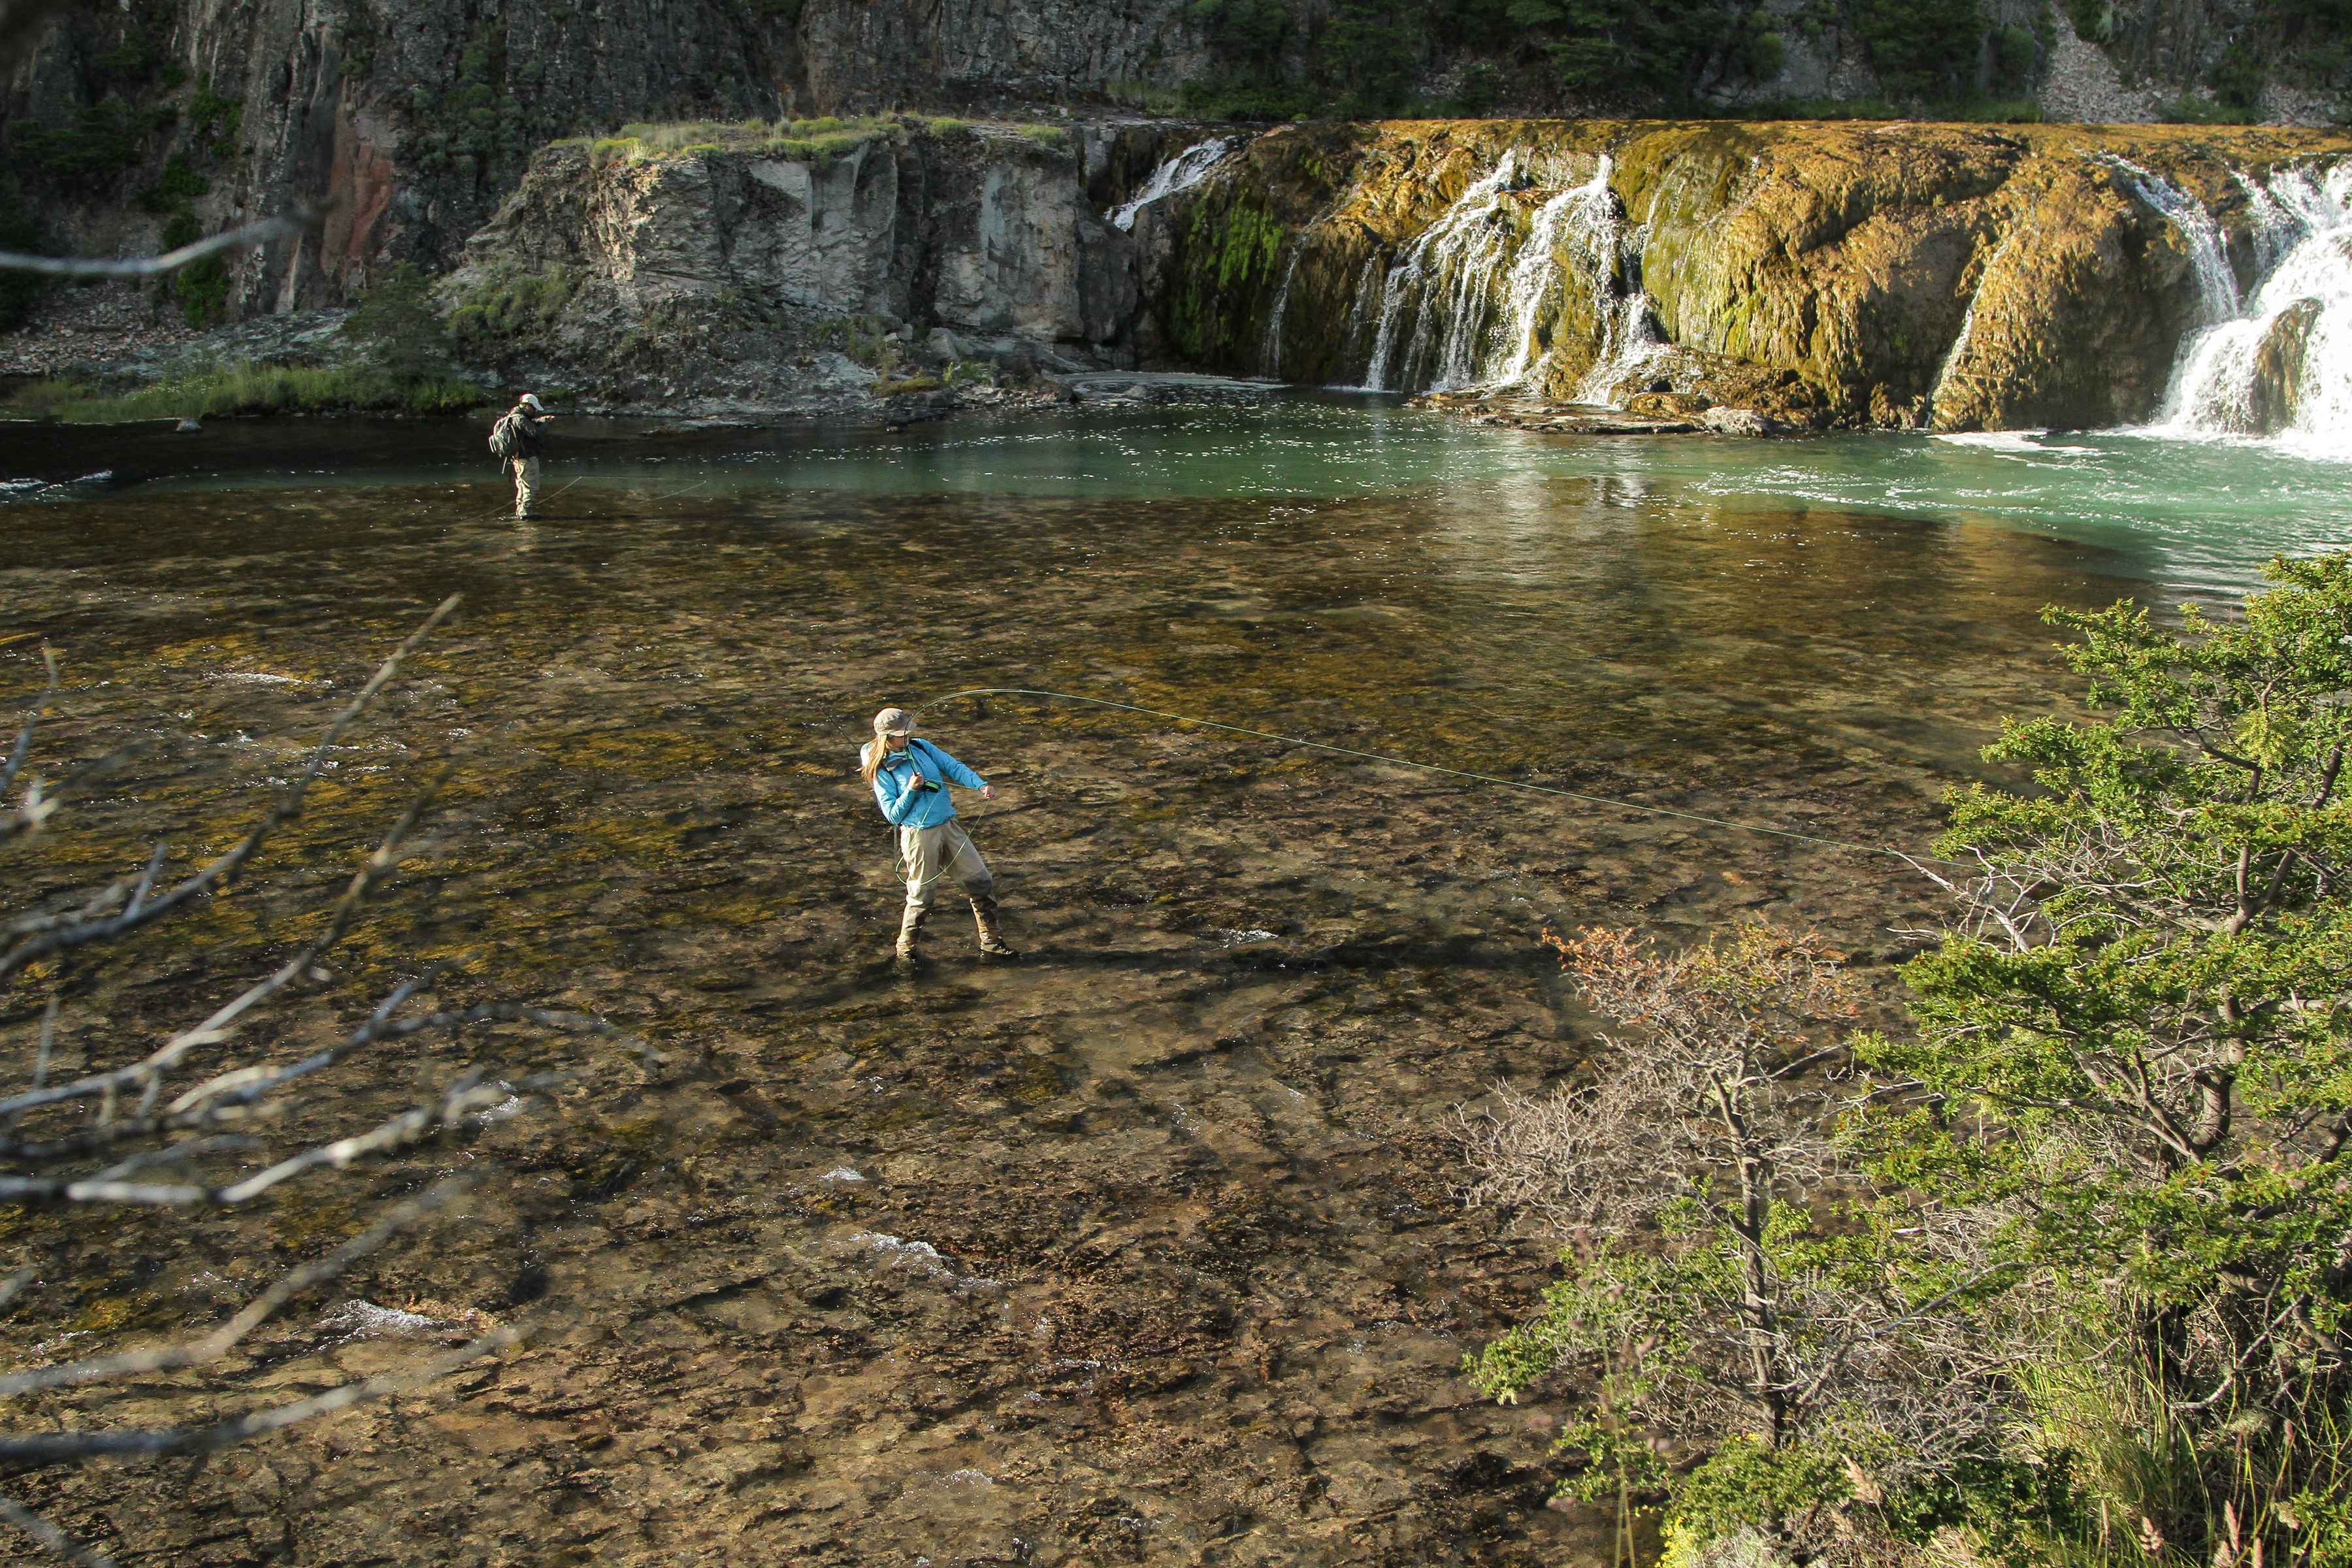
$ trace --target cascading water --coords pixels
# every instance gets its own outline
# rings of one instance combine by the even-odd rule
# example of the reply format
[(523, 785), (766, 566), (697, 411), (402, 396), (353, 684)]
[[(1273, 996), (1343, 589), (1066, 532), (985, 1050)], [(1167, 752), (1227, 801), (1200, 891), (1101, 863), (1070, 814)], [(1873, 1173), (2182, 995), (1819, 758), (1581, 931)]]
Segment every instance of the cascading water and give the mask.
[(2229, 264), (2221, 227), (2199, 200), (2150, 171), (2123, 157), (2110, 155), (2105, 162), (2123, 174), (2137, 195), (2172, 224), (2187, 247), (2199, 291), (2204, 325), (2226, 320), (2237, 313), (2239, 303), (2236, 279)]
[(1241, 142), (1242, 138), (1215, 138), (1190, 146), (1157, 167), (1139, 195), (1108, 215), (1108, 222), (1123, 232), (1130, 232), (1142, 208), (1199, 184)]
[[(1475, 376), (1475, 355), (1491, 296), (1491, 283), (1505, 259), (1510, 236), (1509, 216), (1504, 195), (1526, 184), (1515, 153), (1506, 154), (1489, 173), (1473, 184), (1416, 241), (1388, 274), (1375, 343), (1365, 384), (1373, 391), (1419, 384), (1464, 384)], [(1413, 330), (1398, 363), (1398, 340), (1408, 319)]]
[(1496, 384), (1516, 385), (1528, 379), (1545, 350), (1542, 328), (1548, 316), (1555, 310), (1565, 279), (1557, 256), (1563, 243), (1571, 247), (1582, 276), (1593, 279), (1614, 279), (1622, 225), (1609, 183), (1614, 162), (1604, 154), (1591, 181), (1557, 195), (1538, 209), (1506, 285), (1503, 337), (1510, 356), (1492, 379)]
[(1959, 372), (1975, 331), (1979, 307), (1984, 296), (1985, 279), (1993, 277), (2020, 231), (2012, 230), (2000, 241), (1978, 275), (1977, 285), (1963, 317), (1961, 327), (1939, 368), (1927, 400), (1931, 424), (1935, 410), (1941, 405), (1950, 383)]
[(1545, 196), (1521, 225), (1520, 216), (1541, 186), (1514, 152), (1468, 188), (1404, 253), (1375, 291), (1369, 270), (1354, 304), (1356, 321), (1367, 315), (1375, 292), (1380, 302), (1364, 384), (1373, 390), (1518, 386), (1536, 375), (1548, 351), (1546, 325), (1559, 311), (1568, 278), (1563, 262), (1588, 284), (1603, 336), (1591, 384), (1611, 386), (1663, 351), (1645, 296), (1624, 291), (1626, 227), (1610, 183), (1613, 164), (1605, 155), (1589, 181)]
[(2278, 170), (2263, 179), (2239, 175), (2256, 221), (2253, 250), (2264, 275), (2243, 304), (2188, 337), (2177, 360), (2163, 410), (2151, 433), (2192, 437), (2274, 435), (2287, 447), (2318, 456), (2352, 458), (2352, 162), (2323, 171), (2308, 165)]
[(1653, 300), (1646, 292), (1637, 290), (1608, 306), (1602, 321), (1603, 336), (1599, 354), (1574, 394), (1574, 401), (1591, 404), (1615, 404), (1625, 385), (1652, 378), (1672, 355), (1672, 347), (1659, 332)]

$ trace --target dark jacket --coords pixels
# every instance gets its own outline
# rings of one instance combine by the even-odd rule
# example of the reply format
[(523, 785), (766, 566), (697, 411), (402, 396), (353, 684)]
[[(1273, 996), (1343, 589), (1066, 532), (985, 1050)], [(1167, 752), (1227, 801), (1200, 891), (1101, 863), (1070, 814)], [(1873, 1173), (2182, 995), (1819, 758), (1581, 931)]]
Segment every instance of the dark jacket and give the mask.
[(546, 437), (542, 427), (543, 416), (536, 416), (526, 406), (519, 404), (511, 411), (517, 440), (516, 458), (529, 458), (541, 457)]

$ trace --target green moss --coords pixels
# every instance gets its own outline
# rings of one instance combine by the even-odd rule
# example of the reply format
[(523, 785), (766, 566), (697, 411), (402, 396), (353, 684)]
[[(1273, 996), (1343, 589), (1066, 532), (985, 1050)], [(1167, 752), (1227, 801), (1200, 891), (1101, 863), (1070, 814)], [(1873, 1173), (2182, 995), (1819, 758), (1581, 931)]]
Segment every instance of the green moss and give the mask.
[[(877, 139), (895, 133), (896, 123), (880, 118), (816, 118), (798, 120), (722, 121), (636, 122), (624, 125), (616, 134), (593, 140), (591, 156), (599, 168), (616, 163), (652, 163), (675, 158), (732, 152), (803, 162), (822, 162), (848, 153)], [(934, 121), (934, 126), (957, 123)]]
[(1195, 205), (1183, 237), (1180, 266), (1182, 283), (1173, 295), (1168, 323), (1179, 350), (1189, 361), (1227, 366), (1244, 363), (1255, 336), (1261, 300), (1274, 277), (1287, 230), (1254, 189), (1235, 188), (1226, 199), (1209, 198)]

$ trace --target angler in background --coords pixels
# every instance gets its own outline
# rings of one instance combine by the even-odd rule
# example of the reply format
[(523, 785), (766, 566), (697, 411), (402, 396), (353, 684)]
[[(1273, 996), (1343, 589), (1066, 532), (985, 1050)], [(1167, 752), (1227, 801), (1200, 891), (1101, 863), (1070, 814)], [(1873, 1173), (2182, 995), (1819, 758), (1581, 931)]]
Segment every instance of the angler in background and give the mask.
[(534, 394), (526, 392), (512, 409), (493, 425), (489, 438), (490, 451), (513, 470), (516, 501), (514, 515), (517, 519), (529, 519), (540, 486), (545, 421), (551, 418)]
[(861, 752), (861, 772), (883, 816), (895, 830), (899, 864), (906, 886), (906, 900), (895, 958), (902, 971), (919, 963), (918, 942), (937, 880), (951, 870), (972, 904), (982, 953), (1003, 960), (1018, 956), (1003, 937), (992, 872), (957, 818), (949, 786), (978, 790), (990, 800), (995, 794), (982, 776), (939, 747), (914, 736), (916, 726), (908, 711), (894, 707), (882, 709), (873, 721), (874, 735)]

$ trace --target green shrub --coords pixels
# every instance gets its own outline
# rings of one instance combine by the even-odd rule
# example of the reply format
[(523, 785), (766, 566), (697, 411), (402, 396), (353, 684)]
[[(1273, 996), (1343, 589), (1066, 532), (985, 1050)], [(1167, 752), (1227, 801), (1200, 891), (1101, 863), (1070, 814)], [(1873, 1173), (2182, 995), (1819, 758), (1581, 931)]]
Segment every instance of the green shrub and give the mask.
[(447, 331), (458, 346), (471, 355), (498, 358), (525, 338), (550, 331), (583, 280), (579, 271), (557, 265), (536, 274), (498, 273), (467, 295), (448, 315)]
[(2033, 30), (2013, 23), (2001, 27), (1996, 37), (1996, 70), (2001, 86), (2013, 89), (2023, 88), (2030, 83), (2039, 55), (2039, 47)]
[(159, 215), (171, 214), (209, 193), (212, 182), (196, 172), (183, 154), (173, 153), (168, 159), (156, 183), (140, 194), (139, 203), (145, 210)]
[[(49, 249), (42, 228), (15, 174), (0, 170), (0, 248), (25, 254), (46, 254)], [(25, 320), (36, 301), (50, 284), (50, 280), (31, 272), (0, 271), (0, 331), (11, 331)]]
[(1922, 100), (1956, 97), (1972, 88), (1979, 46), (1987, 26), (1979, 0), (1855, 0), (1856, 21), (1877, 76), (1889, 93), (1899, 99)]
[(2111, 0), (2066, 0), (2066, 8), (2079, 37), (2087, 41), (2103, 44), (2112, 40), (2115, 26), (2115, 10)]
[(196, 89), (189, 110), (190, 126), (201, 149), (217, 158), (234, 153), (241, 128), (244, 101), (215, 93), (209, 85)]
[(454, 346), (433, 301), (428, 280), (412, 263), (397, 264), (368, 289), (341, 331), (359, 347), (370, 364), (402, 382), (425, 382), (447, 374)]
[(1785, 43), (1780, 34), (1775, 31), (1767, 31), (1751, 36), (1747, 47), (1746, 65), (1749, 79), (1759, 82), (1769, 82), (1780, 77), (1785, 63)]

